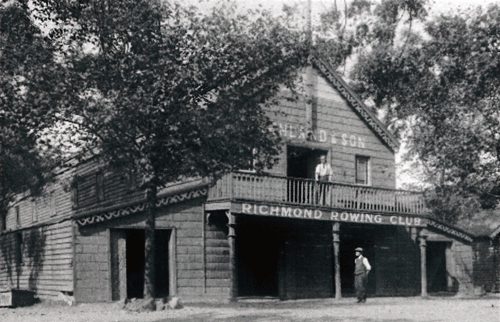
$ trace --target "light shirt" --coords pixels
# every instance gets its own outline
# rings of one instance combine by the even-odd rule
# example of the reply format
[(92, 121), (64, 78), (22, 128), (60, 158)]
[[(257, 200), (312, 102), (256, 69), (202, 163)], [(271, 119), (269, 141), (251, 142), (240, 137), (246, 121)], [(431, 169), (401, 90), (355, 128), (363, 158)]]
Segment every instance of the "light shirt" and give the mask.
[(329, 181), (330, 180), (333, 174), (333, 172), (331, 167), (328, 163), (322, 164), (324, 163), (321, 163), (317, 165), (315, 171), (315, 176), (316, 180), (319, 180), (319, 177), (322, 176), (328, 176)]

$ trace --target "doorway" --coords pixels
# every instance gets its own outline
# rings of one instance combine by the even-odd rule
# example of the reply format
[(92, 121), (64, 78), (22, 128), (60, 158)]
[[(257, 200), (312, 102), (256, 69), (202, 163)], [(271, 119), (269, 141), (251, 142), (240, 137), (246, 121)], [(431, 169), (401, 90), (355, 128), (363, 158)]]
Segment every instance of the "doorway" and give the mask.
[[(145, 249), (145, 233), (143, 229), (130, 229), (126, 230), (111, 230), (111, 258), (112, 300), (119, 300), (125, 298), (143, 298), (144, 286)], [(155, 230), (155, 293), (156, 297), (165, 297), (169, 295), (170, 285), (170, 250), (169, 246), (172, 230)]]
[(327, 151), (325, 150), (313, 149), (301, 147), (288, 146), (287, 151), (287, 178), (310, 179), (308, 180), (299, 180), (289, 179), (289, 183), (287, 185), (287, 201), (295, 203), (310, 203), (315, 202), (317, 197), (315, 194), (316, 187), (312, 181), (315, 177), (315, 169), (319, 161), (321, 155), (326, 155)]
[(332, 264), (331, 251), (332, 247), (331, 226), (318, 221), (311, 221), (283, 218), (271, 218), (241, 215), (237, 217), (237, 229), (236, 236), (238, 283), (238, 297), (278, 297), (283, 300), (290, 299), (332, 297)]
[(144, 282), (144, 275), (145, 253), (144, 246), (145, 248), (145, 243), (144, 230), (130, 230), (126, 232), (126, 270), (127, 292), (127, 298), (143, 298)]
[(427, 242), (426, 256), (427, 266), (427, 285), (429, 293), (446, 292), (448, 283), (447, 279), (446, 260), (446, 249), (448, 243), (444, 242)]
[(310, 179), (314, 179), (315, 175), (315, 169), (319, 161), (321, 155), (325, 155), (329, 152), (325, 150), (307, 148), (303, 147), (289, 146), (287, 148), (287, 177)]
[(236, 244), (238, 257), (238, 296), (249, 297), (261, 297), (263, 296), (278, 297), (278, 266), (279, 250), (282, 244), (280, 240), (279, 226), (276, 220), (264, 218), (258, 218), (250, 216), (239, 216), (238, 219)]
[(363, 256), (367, 258), (372, 267), (367, 283), (367, 293), (374, 293), (376, 283), (374, 269), (374, 234), (373, 229), (359, 225), (354, 225), (342, 224), (340, 231), (340, 244), (339, 255), (342, 296), (350, 296), (355, 294), (354, 285), (355, 249), (360, 246), (364, 251)]

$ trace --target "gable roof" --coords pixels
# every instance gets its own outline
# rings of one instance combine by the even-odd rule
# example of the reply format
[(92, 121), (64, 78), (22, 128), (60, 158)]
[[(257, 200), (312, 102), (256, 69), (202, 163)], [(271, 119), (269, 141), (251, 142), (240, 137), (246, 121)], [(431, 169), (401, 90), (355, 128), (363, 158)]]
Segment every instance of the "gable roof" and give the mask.
[(354, 110), (360, 117), (393, 152), (397, 152), (399, 148), (399, 142), (394, 136), (370, 110), (361, 100), (348, 85), (334, 70), (328, 63), (315, 56), (312, 56), (311, 60), (313, 67), (316, 67), (335, 89), (341, 94), (344, 99), (346, 99)]

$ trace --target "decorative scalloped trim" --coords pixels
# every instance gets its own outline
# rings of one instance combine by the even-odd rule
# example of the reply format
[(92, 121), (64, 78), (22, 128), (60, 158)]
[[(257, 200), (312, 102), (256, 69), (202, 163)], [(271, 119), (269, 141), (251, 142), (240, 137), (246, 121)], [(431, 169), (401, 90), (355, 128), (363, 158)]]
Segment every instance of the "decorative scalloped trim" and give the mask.
[(389, 136), (386, 132), (372, 117), (360, 103), (345, 87), (332, 73), (317, 57), (312, 57), (312, 62), (322, 73), (330, 82), (341, 94), (351, 105), (360, 115), (364, 121), (368, 123), (368, 124), (393, 151), (396, 152), (399, 148)]
[[(146, 208), (146, 203), (142, 203), (140, 204), (126, 207), (98, 214), (91, 215), (91, 216), (75, 220), (79, 226), (84, 226), (111, 220), (111, 219), (118, 218), (144, 211)], [(208, 188), (201, 188), (203, 189), (198, 189), (179, 194), (168, 196), (158, 199), (155, 205), (159, 207), (177, 203), (197, 198), (204, 196), (206, 196), (208, 192)]]
[(437, 222), (431, 219), (429, 219), (427, 225), (431, 227), (435, 228), (441, 231), (454, 236), (460, 238), (469, 242), (473, 242), (473, 238), (472, 238), (466, 233), (460, 231), (449, 226), (448, 225)]

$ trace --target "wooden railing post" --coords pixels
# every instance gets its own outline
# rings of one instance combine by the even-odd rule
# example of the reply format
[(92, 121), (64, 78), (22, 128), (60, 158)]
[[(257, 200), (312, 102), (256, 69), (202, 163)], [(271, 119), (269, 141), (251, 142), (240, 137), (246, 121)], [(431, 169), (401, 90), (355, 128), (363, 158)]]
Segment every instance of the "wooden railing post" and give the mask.
[(228, 196), (230, 200), (232, 200), (234, 195), (233, 194), (234, 189), (233, 180), (234, 173), (232, 172), (230, 172), (229, 175), (228, 183), (229, 189), (228, 187), (229, 196)]
[(337, 183), (324, 182), (320, 183), (310, 179), (269, 176), (240, 172), (231, 172), (220, 179), (214, 186), (209, 194), (209, 200), (228, 200), (243, 199), (270, 202), (283, 202), (302, 205), (321, 206), (351, 210), (372, 211), (405, 214), (421, 214), (426, 211), (422, 193), (414, 192)]

